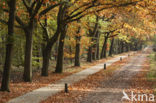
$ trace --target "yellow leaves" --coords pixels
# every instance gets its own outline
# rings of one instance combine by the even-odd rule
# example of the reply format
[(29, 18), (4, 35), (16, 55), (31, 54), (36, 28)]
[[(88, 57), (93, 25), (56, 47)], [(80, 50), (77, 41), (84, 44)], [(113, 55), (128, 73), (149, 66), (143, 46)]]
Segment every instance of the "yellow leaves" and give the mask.
[(130, 28), (128, 29), (134, 28), (127, 23), (125, 23), (124, 26), (126, 28)]
[(83, 45), (83, 48), (88, 48), (90, 44), (90, 38), (84, 36), (83, 38), (82, 36), (81, 43), (82, 47)]
[[(81, 22), (82, 23), (74, 22), (68, 25), (67, 35), (71, 37), (79, 36), (83, 36), (85, 34), (85, 30), (84, 26), (86, 26), (85, 23)], [(80, 27), (80, 31), (78, 34), (78, 30)]]
[(85, 29), (89, 29), (90, 28), (87, 20), (83, 21), (82, 20), (81, 24)]
[(139, 2), (136, 4), (142, 7), (145, 7), (146, 6), (146, 2), (142, 1), (143, 2)]
[(71, 3), (74, 3), (76, 1), (74, 0), (70, 0)]
[(72, 54), (65, 52), (64, 53), (64, 57), (67, 58), (74, 58), (75, 56), (74, 52), (73, 54)]
[(74, 38), (70, 37), (70, 39), (66, 39), (65, 41), (66, 45), (68, 45), (74, 48), (75, 48), (76, 44), (76, 40)]

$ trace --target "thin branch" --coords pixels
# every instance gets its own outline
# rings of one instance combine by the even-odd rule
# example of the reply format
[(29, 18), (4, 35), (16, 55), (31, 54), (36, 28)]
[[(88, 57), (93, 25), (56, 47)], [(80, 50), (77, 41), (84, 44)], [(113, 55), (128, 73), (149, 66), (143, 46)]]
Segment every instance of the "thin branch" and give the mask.
[(120, 34), (114, 34), (116, 35), (112, 35), (107, 38), (112, 38)]
[(42, 5), (44, 0), (39, 1), (41, 0), (39, 0), (37, 3), (37, 4), (33, 13), (31, 17), (32, 18), (34, 18), (38, 12)]
[(25, 23), (17, 16), (15, 16), (15, 18), (17, 22), (21, 27), (21, 28), (25, 29), (26, 27)]
[(22, 0), (24, 5), (26, 8), (28, 12), (30, 12), (30, 8), (26, 2), (25, 0)]
[(116, 29), (114, 30), (103, 32), (99, 32), (102, 34), (113, 33), (115, 30), (116, 32)]
[[(83, 14), (85, 10), (86, 11), (88, 9), (92, 8), (93, 7), (102, 6), (99, 4), (97, 5), (92, 5), (88, 7), (84, 10), (79, 12), (74, 15), (67, 18), (67, 21), (68, 23), (71, 22), (78, 20), (87, 15), (91, 13), (93, 13), (93, 11), (88, 13)], [(114, 5), (107, 7), (106, 7), (96, 10), (96, 12), (99, 12), (103, 10), (117, 7), (124, 7), (130, 5), (137, 5), (135, 4), (141, 1), (144, 1), (142, 0), (139, 1), (135, 1), (135, 2), (120, 4), (118, 5)], [(107, 4), (105, 5), (109, 5), (111, 4)], [(103, 3), (103, 5), (104, 5), (104, 4)], [(80, 17), (77, 17), (78, 16)], [(78, 18), (75, 18), (76, 17)]]
[[(101, 6), (104, 5), (99, 3), (95, 5), (96, 1), (94, 3), (92, 2), (86, 3), (80, 6), (71, 12), (70, 15), (71, 15), (75, 12), (81, 9), (86, 6), (90, 5), (90, 4), (94, 7), (101, 5)], [(106, 5), (112, 5), (112, 3), (106, 3), (108, 4), (103, 4)], [(84, 10), (85, 10), (85, 9), (84, 8)]]
[(75, 12), (84, 7), (90, 5), (90, 3), (84, 3), (86, 4), (82, 5), (71, 12), (70, 15), (71, 15)]
[(87, 15), (82, 15), (78, 17), (70, 20), (66, 21), (66, 23), (70, 23), (81, 19), (82, 18), (86, 16)]
[(44, 15), (54, 8), (62, 4), (63, 3), (57, 3), (59, 4), (52, 5), (43, 10), (39, 13), (39, 17), (43, 16)]
[[(84, 13), (84, 11), (86, 11), (91, 8), (96, 6), (93, 5), (91, 5), (89, 6), (85, 8), (83, 8), (85, 9), (73, 15), (68, 17), (67, 20), (71, 19), (80, 15)], [(97, 4), (97, 6), (98, 6), (98, 5)]]
[(33, 0), (35, 1), (31, 4), (30, 9), (31, 11), (33, 9), (36, 3), (36, 0)]
[(139, 2), (143, 1), (144, 0), (139, 0), (141, 1), (138, 1), (127, 3), (116, 5), (115, 5), (108, 7), (102, 8), (96, 11), (97, 12), (99, 12), (103, 10), (112, 8), (121, 7), (125, 7), (131, 5), (135, 5)]
[[(8, 22), (4, 20), (0, 19), (0, 22), (6, 25), (8, 25)], [(17, 25), (14, 26), (17, 28), (23, 28), (21, 26)]]

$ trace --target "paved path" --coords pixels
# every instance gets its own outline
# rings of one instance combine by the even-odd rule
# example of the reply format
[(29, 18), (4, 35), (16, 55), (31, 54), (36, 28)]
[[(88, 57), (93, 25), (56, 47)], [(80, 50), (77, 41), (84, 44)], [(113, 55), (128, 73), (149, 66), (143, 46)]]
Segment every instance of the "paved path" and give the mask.
[(81, 103), (122, 103), (121, 99), (123, 96), (123, 90), (128, 89), (130, 85), (130, 83), (131, 77), (135, 76), (142, 68), (143, 65), (145, 61), (146, 56), (147, 56), (146, 52), (147, 48), (142, 52), (144, 53), (137, 55), (139, 56), (133, 57), (132, 57), (128, 63), (129, 64), (124, 65), (121, 69), (115, 71), (113, 77), (107, 80), (105, 80), (100, 84), (102, 85), (93, 92), (88, 94), (88, 96), (81, 101)]
[[(48, 98), (48, 97), (53, 95), (63, 90), (64, 90), (64, 84), (67, 83), (69, 84), (67, 85), (70, 85), (83, 79), (90, 75), (91, 75), (99, 71), (104, 68), (104, 63), (100, 63), (102, 64), (99, 64), (90, 68), (84, 70), (80, 72), (74, 74), (70, 76), (66, 77), (65, 78), (60, 80), (53, 84), (48, 85), (47, 87), (43, 87), (35, 90), (19, 97), (13, 99), (8, 102), (9, 103), (39, 103), (44, 100)], [(111, 64), (120, 60), (120, 58), (121, 57), (123, 58), (126, 58), (127, 56), (120, 56), (120, 57), (119, 57), (114, 58), (105, 62), (108, 65), (106, 66), (110, 66)]]

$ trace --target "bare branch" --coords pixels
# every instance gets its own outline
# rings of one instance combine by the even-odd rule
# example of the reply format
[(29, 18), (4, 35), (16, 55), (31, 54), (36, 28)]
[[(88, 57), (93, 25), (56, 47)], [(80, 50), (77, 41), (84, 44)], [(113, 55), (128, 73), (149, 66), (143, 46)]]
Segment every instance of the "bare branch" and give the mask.
[(15, 18), (17, 22), (21, 27), (21, 28), (25, 29), (26, 27), (25, 23), (17, 16), (15, 16)]
[(70, 15), (71, 15), (75, 12), (86, 6), (90, 5), (90, 3), (84, 3), (86, 4), (82, 5), (71, 12)]
[(103, 10), (112, 8), (121, 7), (125, 7), (131, 5), (135, 5), (139, 2), (144, 0), (139, 0), (141, 1), (138, 1), (127, 3), (117, 5), (113, 5), (109, 7), (105, 7), (98, 10), (95, 12), (99, 12)]
[(62, 4), (63, 3), (57, 3), (59, 4), (52, 5), (43, 10), (39, 13), (39, 17), (40, 17), (47, 13), (54, 8)]
[(30, 9), (30, 10), (34, 10), (33, 9), (36, 3), (36, 0), (33, 0), (35, 1), (31, 4)]
[(112, 38), (120, 34), (117, 34), (109, 36), (109, 38)]
[(39, 1), (41, 0), (39, 0), (37, 3), (37, 4), (33, 13), (31, 17), (32, 18), (34, 18), (38, 12), (42, 5), (44, 0)]
[[(8, 25), (8, 22), (4, 20), (0, 19), (0, 22), (6, 25)], [(21, 26), (17, 25), (14, 26), (17, 28), (23, 28)]]
[[(77, 13), (67, 18), (67, 22), (72, 22), (78, 20), (87, 15), (91, 13), (93, 13), (93, 11), (88, 13), (84, 13), (84, 12), (93, 7), (96, 7), (106, 5), (108, 6), (109, 5), (109, 7), (105, 7), (97, 10), (94, 12), (99, 12), (103, 10), (117, 7), (124, 7), (130, 5), (137, 5), (135, 4), (141, 1), (142, 1), (144, 0), (140, 0), (138, 1), (127, 3), (116, 5), (110, 4), (103, 4), (91, 5), (85, 8), (84, 10)], [(113, 19), (113, 16), (112, 17)]]
[(26, 2), (25, 0), (22, 0), (24, 5), (26, 8), (28, 12), (30, 12), (30, 8)]

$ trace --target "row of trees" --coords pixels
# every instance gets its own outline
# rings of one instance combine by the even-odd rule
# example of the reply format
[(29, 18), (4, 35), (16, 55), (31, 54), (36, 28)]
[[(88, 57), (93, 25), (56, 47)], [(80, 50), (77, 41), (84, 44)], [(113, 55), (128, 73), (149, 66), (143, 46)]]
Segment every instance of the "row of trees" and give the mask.
[[(0, 45), (1, 51), (0, 50), (1, 59), (0, 63), (3, 65), (4, 63), (3, 77), (1, 87), (1, 91), (9, 91), (9, 82), (11, 65), (18, 66), (24, 66), (23, 79), (26, 82), (32, 82), (32, 64), (38, 63), (38, 66), (42, 61), (41, 76), (48, 76), (48, 70), (51, 57), (55, 55), (56, 61), (57, 59), (55, 73), (63, 73), (63, 64), (64, 56), (71, 58), (75, 58), (75, 66), (80, 66), (80, 60), (82, 56), (86, 54), (85, 52), (87, 51), (87, 61), (89, 62), (107, 57), (107, 53), (109, 53), (109, 56), (131, 50), (141, 49), (143, 42), (146, 40), (147, 33), (154, 34), (150, 32), (153, 31), (153, 22), (145, 21), (145, 17), (138, 17), (141, 16), (133, 11), (136, 10), (144, 14), (144, 11), (134, 8), (137, 4), (137, 6), (142, 7), (140, 3), (149, 2), (141, 0), (128, 0), (114, 1), (110, 0), (106, 1), (98, 0), (57, 0), (2, 0), (0, 8), (1, 16), (0, 20), (1, 24), (0, 26), (1, 32), (0, 30), (1, 35), (0, 36), (2, 45)], [(153, 17), (153, 15), (145, 13), (146, 16)], [(136, 25), (138, 19), (141, 19), (140, 23)], [(149, 22), (148, 26), (144, 25)], [(134, 16), (127, 16), (131, 14)], [(124, 10), (121, 8), (127, 8)]]

